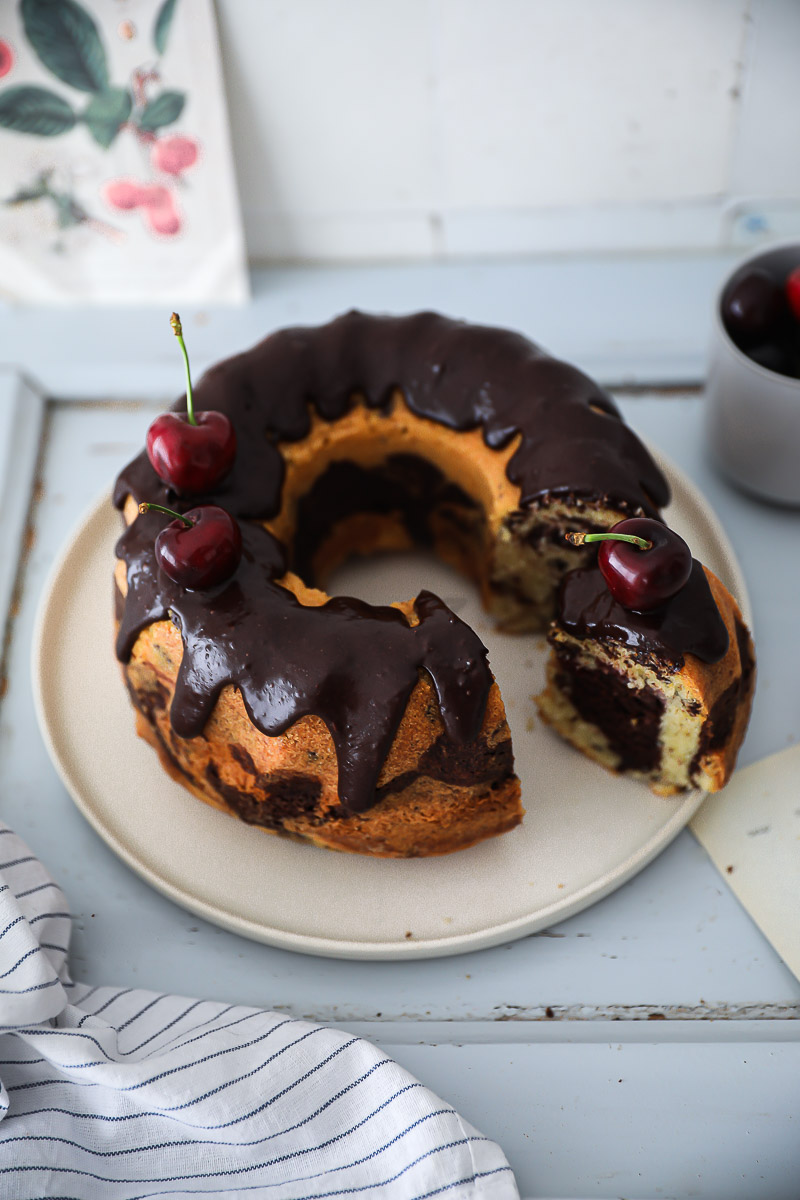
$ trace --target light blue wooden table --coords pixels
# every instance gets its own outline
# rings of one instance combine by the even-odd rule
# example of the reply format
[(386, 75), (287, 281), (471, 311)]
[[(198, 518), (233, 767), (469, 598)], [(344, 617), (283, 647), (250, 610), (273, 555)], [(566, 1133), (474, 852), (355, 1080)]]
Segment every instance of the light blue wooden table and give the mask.
[[(336, 1024), (372, 1038), (505, 1148), (524, 1196), (568, 1199), (698, 1197), (708, 1200), (799, 1200), (800, 1183), (800, 986), (747, 916), (692, 835), (685, 831), (653, 864), (613, 896), (555, 928), (497, 949), (434, 961), (355, 963), (305, 957), (242, 940), (179, 909), (144, 884), (114, 857), (74, 808), (47, 756), (36, 722), (30, 678), (31, 640), (39, 597), (53, 560), (84, 512), (141, 445), (152, 414), (182, 388), (166, 314), (157, 311), (0, 309), (0, 606), (5, 627), (0, 708), (0, 815), (25, 838), (65, 888), (74, 916), (71, 967), (76, 978), (255, 1004)], [(629, 421), (694, 479), (716, 509), (744, 567), (753, 606), (760, 669), (755, 711), (741, 760), (749, 763), (800, 738), (800, 637), (800, 515), (755, 503), (730, 489), (709, 467), (703, 446), (701, 385), (713, 294), (729, 260), (699, 257), (365, 268), (275, 270), (255, 276), (255, 302), (244, 311), (182, 312), (196, 371), (284, 324), (322, 321), (349, 307), (401, 312), (425, 307), (519, 329), (613, 387)]]

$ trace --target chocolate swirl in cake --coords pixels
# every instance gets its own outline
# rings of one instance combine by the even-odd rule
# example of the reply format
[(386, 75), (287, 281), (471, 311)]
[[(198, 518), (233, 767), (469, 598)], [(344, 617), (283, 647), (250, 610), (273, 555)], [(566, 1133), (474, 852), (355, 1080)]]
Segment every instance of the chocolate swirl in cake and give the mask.
[[(611, 502), (624, 511), (654, 515), (669, 501), (669, 486), (644, 446), (624, 423), (612, 400), (580, 371), (551, 357), (517, 333), (456, 322), (428, 312), (398, 319), (351, 312), (322, 327), (286, 329), (208, 371), (195, 390), (195, 408), (225, 411), (236, 428), (238, 452), (231, 474), (209, 495), (181, 499), (158, 479), (143, 451), (118, 477), (113, 500), (121, 508), (127, 496), (184, 509), (206, 501), (218, 503), (240, 518), (269, 519), (279, 512), (284, 469), (279, 443), (301, 440), (309, 433), (312, 409), (329, 422), (343, 416), (359, 395), (368, 407), (385, 411), (399, 388), (412, 412), (461, 432), (481, 427), (486, 444), (499, 451), (518, 435), (520, 441), (507, 466), (508, 479), (521, 490), (521, 508), (550, 493)], [(428, 671), (437, 689), (447, 736), (464, 744), (479, 733), (491, 681), (485, 649), (477, 636), (429, 592), (417, 597), (418, 625), (410, 627), (398, 610), (336, 596), (320, 607), (304, 607), (275, 581), (284, 571), (288, 556), (271, 535), (257, 526), (243, 527), (245, 554), (233, 579), (211, 591), (191, 593), (171, 584), (155, 564), (153, 542), (165, 519), (152, 513), (138, 518), (118, 542), (117, 553), (127, 564), (128, 594), (117, 646), (118, 657), (126, 662), (138, 633), (151, 622), (172, 617), (182, 633), (184, 654), (170, 716), (176, 734), (199, 735), (223, 686), (237, 686), (254, 723), (266, 734), (279, 734), (305, 714), (317, 714), (328, 725), (338, 753), (341, 802), (352, 812), (374, 804), (378, 775), (420, 671)], [(694, 615), (695, 627), (713, 617)]]

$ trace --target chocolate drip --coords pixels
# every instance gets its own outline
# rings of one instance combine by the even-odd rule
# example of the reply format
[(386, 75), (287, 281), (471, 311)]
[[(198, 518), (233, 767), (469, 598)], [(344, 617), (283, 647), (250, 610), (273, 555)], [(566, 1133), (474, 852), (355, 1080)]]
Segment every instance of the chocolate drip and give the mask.
[(251, 721), (267, 735), (281, 734), (302, 717), (315, 714), (326, 723), (335, 745), (339, 767), (339, 795), (343, 805), (354, 813), (374, 804), (377, 779), (420, 671), (427, 671), (433, 680), (447, 737), (457, 746), (467, 745), (479, 735), (491, 681), (486, 651), (477, 636), (433, 594), (423, 591), (416, 599), (417, 626), (410, 626), (398, 608), (368, 605), (355, 599), (336, 596), (320, 607), (305, 607), (274, 581), (284, 573), (284, 552), (272, 536), (259, 526), (243, 526), (243, 560), (231, 580), (203, 592), (180, 589), (156, 566), (153, 538), (168, 518), (152, 513), (139, 517), (120, 539), (117, 552), (127, 560), (129, 591), (117, 645), (118, 657), (125, 662), (139, 633), (152, 621), (171, 618), (181, 632), (184, 649), (169, 718), (177, 735), (188, 738), (200, 735), (224, 685), (237, 686)]
[(559, 616), (564, 629), (578, 638), (609, 638), (623, 642), (632, 648), (667, 660), (677, 667), (682, 666), (687, 653), (709, 663), (718, 662), (727, 652), (729, 640), (726, 627), (715, 602), (702, 565), (693, 559), (692, 573), (683, 588), (662, 607), (652, 612), (637, 612), (625, 608), (614, 599), (598, 567), (573, 570), (564, 577), (559, 594)]
[[(302, 439), (309, 433), (312, 409), (329, 422), (343, 416), (358, 394), (370, 408), (386, 411), (399, 388), (412, 412), (457, 430), (481, 428), (487, 445), (498, 450), (520, 437), (506, 470), (510, 481), (520, 488), (522, 507), (550, 493), (610, 501), (627, 512), (653, 514), (670, 499), (668, 485), (642, 444), (623, 422), (612, 400), (576, 368), (555, 360), (517, 333), (453, 321), (428, 312), (399, 318), (349, 312), (323, 327), (286, 329), (208, 371), (195, 389), (195, 408), (225, 411), (237, 431), (237, 458), (230, 474), (207, 496), (180, 497), (158, 479), (143, 451), (118, 477), (113, 500), (121, 508), (128, 495), (182, 510), (212, 500), (240, 518), (269, 519), (279, 511), (285, 465), (278, 444)], [(305, 607), (276, 583), (288, 561), (283, 548), (259, 527), (244, 527), (244, 558), (234, 578), (218, 588), (196, 594), (176, 588), (156, 567), (152, 544), (165, 519), (153, 513), (139, 517), (119, 542), (117, 554), (127, 562), (129, 589), (116, 652), (126, 661), (140, 631), (169, 615), (180, 629), (185, 649), (170, 713), (174, 730), (187, 738), (200, 733), (223, 686), (237, 686), (253, 722), (266, 734), (279, 734), (304, 715), (316, 714), (326, 722), (338, 750), (340, 798), (353, 812), (373, 804), (378, 775), (420, 670), (430, 672), (439, 697), (446, 734), (463, 745), (479, 733), (491, 681), (485, 650), (477, 636), (430, 593), (421, 593), (416, 602), (419, 625), (411, 628), (398, 611), (336, 597), (321, 607)]]

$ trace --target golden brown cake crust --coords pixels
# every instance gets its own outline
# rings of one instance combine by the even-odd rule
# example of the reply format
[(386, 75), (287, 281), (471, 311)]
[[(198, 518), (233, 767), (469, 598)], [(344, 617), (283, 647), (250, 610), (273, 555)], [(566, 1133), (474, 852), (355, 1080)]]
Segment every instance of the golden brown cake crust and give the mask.
[(738, 605), (731, 594), (709, 568), (703, 567), (715, 601), (725, 623), (729, 638), (728, 651), (719, 662), (708, 664), (693, 656), (688, 656), (682, 672), (687, 684), (703, 700), (704, 712), (708, 714), (695, 770), (698, 783), (711, 793), (721, 789), (730, 778), (747, 728), (755, 689), (756, 675), (754, 646)]
[(409, 857), (450, 853), (511, 829), (521, 821), (520, 784), (514, 773), (510, 736), (497, 684), (490, 690), (483, 727), (475, 744), (459, 753), (447, 744), (435, 694), (428, 677), (422, 676), (413, 692), (378, 781), (378, 802), (361, 814), (343, 812), (337, 791), (338, 771), (336, 753), (328, 730), (320, 719), (309, 715), (278, 737), (266, 737), (251, 722), (236, 688), (224, 688), (201, 737), (181, 739), (173, 731), (168, 715), (182, 654), (181, 636), (169, 622), (157, 622), (140, 635), (129, 662), (121, 668), (137, 711), (137, 731), (155, 747), (171, 776), (209, 804), (267, 830), (302, 838), (324, 847), (384, 857)]

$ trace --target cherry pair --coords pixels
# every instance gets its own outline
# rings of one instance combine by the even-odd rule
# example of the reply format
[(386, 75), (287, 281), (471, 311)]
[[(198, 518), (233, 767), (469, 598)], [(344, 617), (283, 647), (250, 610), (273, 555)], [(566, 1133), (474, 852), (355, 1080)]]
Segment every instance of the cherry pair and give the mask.
[[(154, 420), (148, 430), (146, 442), (149, 460), (160, 479), (179, 494), (195, 494), (208, 491), (221, 481), (231, 468), (236, 454), (236, 437), (232, 424), (225, 414), (212, 410), (194, 413), (190, 368), (179, 316), (173, 312), (170, 322), (180, 345), (186, 368), (187, 413), (163, 413)], [(242, 543), (240, 527), (229, 513), (216, 505), (200, 505), (183, 515), (161, 505), (143, 502), (139, 507), (142, 513), (155, 510), (176, 518), (156, 537), (155, 552), (159, 565), (171, 579), (187, 589), (204, 589), (221, 582), (233, 574), (240, 560)]]

